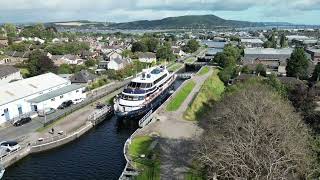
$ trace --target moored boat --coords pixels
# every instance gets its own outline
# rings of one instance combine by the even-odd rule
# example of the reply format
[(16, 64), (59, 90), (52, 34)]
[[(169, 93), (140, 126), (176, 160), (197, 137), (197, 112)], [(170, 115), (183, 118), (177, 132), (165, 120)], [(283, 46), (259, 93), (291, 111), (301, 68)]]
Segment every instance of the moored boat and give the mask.
[(160, 105), (163, 101), (170, 93), (171, 88), (176, 78), (176, 76), (168, 71), (165, 66), (159, 66), (147, 69), (142, 71), (141, 75), (133, 79), (125, 88), (122, 93), (117, 96), (114, 101), (114, 109), (116, 116), (123, 118), (133, 118), (142, 116), (151, 110), (155, 108)]

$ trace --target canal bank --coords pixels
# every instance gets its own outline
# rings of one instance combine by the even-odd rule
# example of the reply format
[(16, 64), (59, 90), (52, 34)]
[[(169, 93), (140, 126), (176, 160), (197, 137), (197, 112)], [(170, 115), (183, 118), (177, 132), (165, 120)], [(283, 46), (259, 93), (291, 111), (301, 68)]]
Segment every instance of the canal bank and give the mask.
[[(189, 167), (191, 164), (190, 148), (182, 148), (186, 146), (190, 146), (190, 142), (198, 139), (202, 132), (202, 129), (194, 122), (184, 120), (183, 115), (198, 93), (204, 83), (212, 73), (212, 68), (206, 73), (193, 76), (190, 80), (186, 81), (175, 91), (173, 95), (168, 98), (166, 102), (161, 105), (154, 113), (149, 116), (154, 120), (150, 124), (136, 131), (126, 142), (124, 148), (124, 153), (127, 160), (127, 164), (122, 174), (122, 180), (126, 179), (131, 176), (136, 176), (137, 173), (141, 173), (141, 169), (137, 168), (136, 157), (132, 157), (130, 153), (130, 147), (136, 138), (137, 139), (143, 137), (150, 137), (152, 142), (147, 148), (143, 147), (147, 145), (142, 145), (143, 151), (148, 151), (148, 149), (153, 148), (152, 144), (156, 143), (157, 149), (160, 153), (160, 172), (154, 172), (157, 167), (153, 166), (151, 177), (157, 179), (185, 179), (185, 175), (190, 171)], [(169, 112), (165, 107), (176, 97), (183, 88), (183, 87), (191, 81), (197, 82), (196, 85), (176, 111)], [(145, 159), (145, 161), (149, 161), (153, 159), (148, 158), (147, 152), (143, 152), (137, 157), (140, 159)], [(138, 145), (134, 144), (135, 148)], [(137, 169), (134, 171), (131, 169)]]
[[(123, 148), (125, 142), (136, 129), (136, 127), (129, 126), (123, 126), (115, 117), (108, 118), (98, 126), (92, 128), (80, 138), (76, 138), (71, 142), (63, 146), (42, 153), (32, 154), (6, 169), (4, 179), (16, 180), (21, 179), (71, 179), (118, 179), (124, 167), (126, 162), (123, 156)], [(181, 81), (175, 82), (175, 87), (178, 87), (181, 83)], [(105, 99), (100, 101), (107, 101), (111, 98), (103, 98)], [(66, 176), (63, 174), (58, 171), (64, 172)]]

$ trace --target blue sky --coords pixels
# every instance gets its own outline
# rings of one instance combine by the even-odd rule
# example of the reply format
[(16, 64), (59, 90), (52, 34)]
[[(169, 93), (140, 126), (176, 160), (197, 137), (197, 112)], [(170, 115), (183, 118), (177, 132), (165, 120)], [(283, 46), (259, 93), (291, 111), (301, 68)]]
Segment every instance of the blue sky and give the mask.
[(146, 19), (150, 20), (154, 19), (158, 19), (171, 16), (207, 14), (214, 14), (226, 19), (253, 21), (274, 22), (288, 22), (300, 24), (313, 24), (320, 25), (320, 0), (230, 0), (0, 0), (0, 23), (11, 22), (45, 22), (54, 21), (81, 20), (109, 21), (116, 22), (121, 22)]

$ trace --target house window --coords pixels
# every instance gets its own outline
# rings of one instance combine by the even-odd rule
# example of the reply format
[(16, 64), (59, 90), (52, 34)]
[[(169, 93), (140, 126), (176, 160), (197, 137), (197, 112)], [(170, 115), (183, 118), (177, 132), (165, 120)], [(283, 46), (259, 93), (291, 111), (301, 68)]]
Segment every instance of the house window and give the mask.
[(63, 97), (63, 95), (61, 95), (60, 98), (61, 100)]
[(51, 101), (55, 101), (55, 98), (52, 98)]

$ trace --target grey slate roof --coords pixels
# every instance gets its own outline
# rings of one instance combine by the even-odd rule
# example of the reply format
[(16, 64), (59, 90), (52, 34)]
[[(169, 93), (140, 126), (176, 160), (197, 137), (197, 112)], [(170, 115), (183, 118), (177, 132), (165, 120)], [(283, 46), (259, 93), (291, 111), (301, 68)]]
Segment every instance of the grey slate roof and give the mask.
[(90, 81), (94, 81), (96, 78), (96, 76), (85, 70), (83, 70), (73, 75), (70, 79), (71, 82), (74, 83), (88, 83)]
[(84, 85), (76, 84), (73, 84), (66, 86), (56, 90), (50, 92), (42, 95), (30, 100), (27, 101), (33, 103), (38, 103), (54, 98), (76, 90), (81, 88), (85, 87)]
[(257, 59), (270, 60), (274, 60), (285, 61), (290, 57), (293, 50), (293, 49), (288, 48), (286, 49), (281, 49), (263, 48), (246, 48), (244, 51), (245, 56), (241, 59), (245, 62), (246, 65), (246, 61), (251, 63)]
[(12, 66), (4, 65), (0, 65), (0, 78), (4, 77), (17, 72), (20, 70)]

